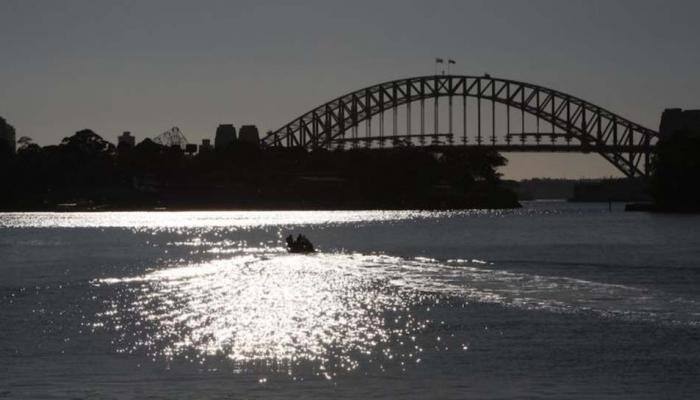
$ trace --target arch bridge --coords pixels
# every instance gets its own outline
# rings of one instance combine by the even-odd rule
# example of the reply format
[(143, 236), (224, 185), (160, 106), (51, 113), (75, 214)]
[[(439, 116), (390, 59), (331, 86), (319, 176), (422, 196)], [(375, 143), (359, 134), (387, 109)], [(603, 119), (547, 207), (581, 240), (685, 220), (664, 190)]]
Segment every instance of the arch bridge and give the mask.
[(577, 97), (538, 85), (484, 75), (477, 76), (435, 75), (395, 80), (374, 85), (340, 96), (307, 112), (263, 138), (261, 142), (263, 146), (303, 147), (310, 150), (367, 147), (372, 148), (422, 146), (438, 149), (446, 147), (488, 147), (505, 152), (563, 152), (598, 153), (628, 177), (648, 176), (651, 153), (659, 137), (657, 132)]

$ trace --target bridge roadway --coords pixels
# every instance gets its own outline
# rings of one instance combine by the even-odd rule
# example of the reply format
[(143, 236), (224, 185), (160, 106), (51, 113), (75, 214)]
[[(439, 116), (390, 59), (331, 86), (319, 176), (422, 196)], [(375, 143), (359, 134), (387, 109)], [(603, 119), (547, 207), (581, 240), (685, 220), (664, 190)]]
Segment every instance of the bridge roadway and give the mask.
[[(538, 142), (524, 142), (516, 143), (524, 136), (535, 136), (535, 134), (512, 134), (510, 142), (503, 143), (499, 142), (493, 143), (490, 138), (482, 139), (482, 143), (455, 143), (452, 134), (405, 135), (380, 136), (336, 139), (331, 143), (341, 149), (348, 145), (352, 148), (363, 148), (382, 149), (384, 144), (392, 144), (386, 148), (402, 148), (412, 147), (434, 149), (490, 148), (500, 152), (545, 152), (568, 153), (633, 153), (646, 151), (647, 147), (643, 145), (609, 144), (561, 143), (542, 143), (551, 141), (552, 135), (546, 133), (536, 134), (542, 139)], [(553, 135), (561, 140), (564, 135)]]

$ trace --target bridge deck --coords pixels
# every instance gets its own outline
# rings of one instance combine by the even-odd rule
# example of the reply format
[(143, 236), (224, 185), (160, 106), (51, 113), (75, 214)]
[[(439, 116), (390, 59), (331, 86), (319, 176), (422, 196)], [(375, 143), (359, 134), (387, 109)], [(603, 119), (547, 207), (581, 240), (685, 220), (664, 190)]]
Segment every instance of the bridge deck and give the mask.
[(554, 137), (559, 141), (564, 141), (564, 135), (543, 133), (535, 134), (542, 139), (538, 142), (531, 140), (524, 143), (520, 141), (520, 136), (536, 136), (531, 133), (510, 135), (510, 142), (492, 142), (492, 138), (488, 137), (482, 138), (482, 143), (461, 143), (461, 138), (455, 139), (453, 134), (444, 134), (380, 136), (335, 139), (331, 143), (332, 147), (351, 148), (358, 147), (381, 148), (389, 147), (393, 148), (408, 147), (415, 147), (436, 149), (445, 148), (455, 149), (464, 148), (491, 148), (500, 152), (552, 152), (567, 153), (571, 152), (590, 153), (618, 153), (641, 152), (649, 149), (642, 145), (602, 144), (560, 143), (552, 143), (550, 138)]

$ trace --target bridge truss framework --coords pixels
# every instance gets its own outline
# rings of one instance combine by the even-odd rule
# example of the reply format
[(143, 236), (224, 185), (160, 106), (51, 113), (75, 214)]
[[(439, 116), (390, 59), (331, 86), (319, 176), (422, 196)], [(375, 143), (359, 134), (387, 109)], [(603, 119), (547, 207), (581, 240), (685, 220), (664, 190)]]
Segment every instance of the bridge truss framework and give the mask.
[[(419, 146), (436, 148), (453, 147), (490, 147), (502, 152), (597, 152), (629, 177), (648, 176), (651, 153), (659, 137), (658, 133), (591, 103), (559, 91), (528, 83), (485, 76), (436, 75), (403, 79), (377, 84), (341, 96), (311, 110), (263, 138), (261, 142), (263, 146), (303, 147), (312, 150), (352, 147)], [(446, 131), (440, 132), (440, 124), (447, 120)], [(447, 98), (446, 110), (440, 106), (442, 98)], [(427, 131), (426, 123), (432, 123), (432, 132)], [(379, 119), (378, 126), (373, 124), (373, 119)], [(386, 123), (387, 112), (392, 119)], [(416, 102), (419, 110), (413, 109)], [(432, 114), (427, 110), (432, 106)]]

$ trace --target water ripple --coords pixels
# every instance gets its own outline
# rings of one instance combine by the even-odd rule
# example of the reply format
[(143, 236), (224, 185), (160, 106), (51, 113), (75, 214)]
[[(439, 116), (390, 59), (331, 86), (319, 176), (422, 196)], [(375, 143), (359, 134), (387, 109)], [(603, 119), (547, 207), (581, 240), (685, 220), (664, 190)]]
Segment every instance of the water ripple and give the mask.
[(500, 270), (484, 260), (451, 260), (444, 262), (428, 258), (406, 259), (384, 255), (344, 254), (289, 255), (279, 249), (243, 251), (233, 257), (194, 264), (178, 265), (134, 277), (102, 279), (94, 282), (95, 286), (117, 289), (117, 295), (105, 300), (106, 308), (93, 328), (120, 331), (119, 351), (136, 352), (145, 348), (152, 355), (168, 358), (195, 353), (192, 357), (219, 356), (237, 362), (266, 361), (291, 364), (310, 361), (318, 364), (321, 371), (354, 370), (365, 360), (381, 365), (386, 362), (420, 362), (421, 344), (414, 338), (432, 324), (430, 310), (420, 318), (410, 312), (415, 306), (447, 297), (461, 299), (465, 302), (494, 303), (508, 307), (555, 312), (592, 312), (604, 317), (624, 318), (696, 324), (698, 305), (679, 298), (669, 298), (642, 288), (594, 282), (577, 279), (516, 273)]

